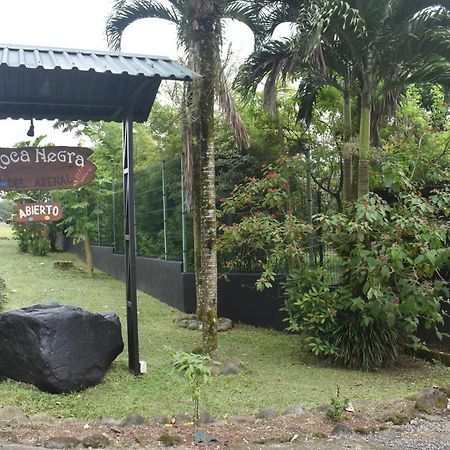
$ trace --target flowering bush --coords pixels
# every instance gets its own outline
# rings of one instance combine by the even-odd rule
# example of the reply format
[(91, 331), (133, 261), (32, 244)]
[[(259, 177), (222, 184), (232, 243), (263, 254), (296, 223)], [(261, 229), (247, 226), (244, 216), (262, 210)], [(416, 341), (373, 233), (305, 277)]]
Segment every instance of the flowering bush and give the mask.
[(257, 284), (258, 290), (270, 287), (277, 273), (286, 273), (292, 268), (304, 265), (305, 255), (306, 237), (314, 230), (297, 214), (301, 207), (301, 191), (292, 190), (292, 181), (289, 174), (294, 173), (293, 167), (299, 162), (297, 158), (281, 161), (280, 165), (264, 167), (262, 179), (248, 178), (245, 183), (236, 187), (230, 197), (222, 200), (222, 205), (219, 215), (225, 223), (226, 217), (232, 217), (233, 224), (222, 223), (219, 228), (218, 250), (224, 259), (222, 263), (226, 270), (244, 269), (262, 272)]
[(292, 159), (265, 169), (261, 179), (249, 178), (245, 184), (236, 187), (231, 197), (222, 200), (222, 219), (228, 214), (233, 215), (231, 224), (222, 223), (219, 228), (219, 250), (226, 256), (223, 265), (230, 270), (250, 266), (261, 273), (257, 286), (259, 290), (270, 287), (277, 273), (287, 274), (284, 285), (286, 296), (284, 307), (288, 314), (290, 330), (304, 333), (310, 349), (315, 354), (346, 366), (366, 370), (392, 365), (396, 362), (400, 351), (405, 344), (422, 345), (415, 336), (420, 319), (427, 329), (435, 328), (442, 323), (441, 303), (446, 295), (450, 272), (450, 190), (441, 190), (426, 198), (412, 192), (412, 186), (409, 182), (398, 195), (398, 201), (390, 205), (374, 194), (369, 194), (340, 213), (314, 216), (314, 228), (320, 231), (326, 247), (333, 249), (341, 270), (338, 287), (330, 288), (326, 271), (310, 267), (306, 256), (308, 238), (314, 229), (301, 218), (303, 201), (302, 192), (292, 182), (296, 160)]
[(450, 263), (450, 191), (443, 191), (433, 193), (428, 200), (416, 194), (402, 194), (397, 204), (390, 206), (375, 195), (368, 195), (344, 212), (330, 216), (317, 216), (316, 221), (322, 227), (325, 239), (341, 257), (343, 270), (340, 287), (332, 292), (322, 281), (318, 274), (293, 272), (288, 278), (286, 287), (288, 298), (286, 306), (290, 319), (290, 329), (306, 331), (310, 347), (316, 355), (322, 355), (347, 366), (368, 370), (392, 364), (397, 360), (399, 349), (405, 344), (419, 345), (419, 339), (415, 336), (420, 318), (424, 320), (425, 328), (433, 328), (443, 322), (440, 305), (447, 288)]

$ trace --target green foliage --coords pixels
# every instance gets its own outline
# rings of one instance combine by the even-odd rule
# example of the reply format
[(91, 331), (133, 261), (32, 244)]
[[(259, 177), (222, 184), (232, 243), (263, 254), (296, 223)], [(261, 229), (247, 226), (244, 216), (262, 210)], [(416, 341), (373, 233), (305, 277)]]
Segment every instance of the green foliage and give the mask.
[(315, 353), (332, 359), (347, 366), (368, 370), (393, 364), (398, 359), (398, 351), (403, 344), (419, 345), (415, 333), (421, 317), (427, 328), (433, 328), (442, 323), (440, 308), (440, 291), (445, 283), (450, 257), (450, 228), (448, 220), (450, 211), (450, 191), (442, 190), (425, 199), (416, 194), (402, 194), (397, 204), (389, 206), (374, 194), (366, 196), (345, 212), (328, 217), (316, 217), (324, 231), (325, 240), (334, 247), (342, 259), (343, 271), (340, 288), (332, 292), (324, 285), (316, 281), (305, 293), (305, 288), (295, 289), (302, 284), (302, 278), (289, 277), (287, 290), (289, 297), (291, 328), (303, 329), (310, 337), (309, 343)]
[(0, 221), (5, 221), (10, 218), (13, 212), (13, 204), (10, 200), (2, 199), (0, 197)]
[[(202, 394), (207, 396), (208, 410), (219, 419), (232, 414), (255, 413), (270, 405), (277, 410), (283, 410), (292, 405), (294, 399), (300, 398), (309, 409), (328, 402), (337, 385), (352, 387), (351, 394), (353, 399), (378, 400), (389, 397), (402, 397), (430, 386), (448, 384), (448, 372), (417, 359), (405, 358), (401, 366), (390, 370), (365, 373), (362, 385), (360, 372), (327, 367), (319, 364), (306, 353), (298, 351), (298, 335), (238, 324), (231, 333), (223, 333), (220, 338), (220, 355), (228, 360), (239, 358), (245, 360), (246, 371), (236, 377), (212, 376)], [(77, 417), (87, 422), (102, 416), (126, 417), (132, 410), (148, 418), (161, 414), (169, 415), (183, 411), (191, 411), (191, 395), (187, 381), (172, 369), (165, 346), (188, 351), (198, 345), (198, 336), (191, 331), (172, 325), (176, 310), (140, 291), (139, 295), (139, 330), (141, 359), (146, 360), (151, 369), (145, 376), (135, 377), (129, 373), (127, 351), (121, 353), (99, 385), (79, 392), (58, 395), (42, 392), (30, 385), (9, 380), (1, 382), (0, 406), (19, 406), (28, 417), (38, 412), (46, 412), (56, 418)], [(90, 311), (111, 311), (118, 314), (122, 323), (126, 324), (126, 306), (123, 283), (104, 274), (92, 279), (85, 277), (85, 265), (71, 254), (51, 253), (45, 258), (38, 258), (18, 252), (16, 241), (1, 240), (0, 267), (7, 286), (8, 302), (4, 307), (9, 310), (33, 305), (44, 298), (78, 306)], [(76, 270), (61, 271), (54, 268), (54, 261), (72, 260)], [(122, 328), (126, 342), (126, 329)]]
[(211, 362), (211, 358), (208, 356), (192, 353), (188, 353), (180, 351), (173, 353), (173, 365), (175, 370), (183, 374), (189, 385), (191, 392), (193, 411), (193, 421), (194, 425), (199, 425), (199, 406), (201, 390), (201, 386), (207, 383), (211, 373), (210, 369), (208, 364)]
[(224, 223), (231, 218), (232, 224), (223, 223), (219, 228), (218, 251), (227, 257), (222, 264), (228, 270), (244, 269), (263, 272), (257, 283), (257, 289), (260, 290), (271, 286), (277, 273), (286, 272), (290, 268), (304, 265), (306, 240), (307, 235), (312, 232), (311, 227), (295, 213), (302, 210), (303, 192), (296, 189), (297, 183), (294, 175), (303, 162), (300, 156), (284, 159), (278, 164), (264, 167), (262, 178), (258, 179), (251, 177), (243, 184), (236, 186), (229, 198), (223, 199), (220, 215)]
[(336, 422), (340, 422), (342, 419), (346, 408), (347, 408), (350, 399), (341, 397), (340, 392), (340, 388), (338, 385), (336, 388), (336, 396), (332, 397), (330, 402), (331, 406), (326, 413), (327, 417)]
[(48, 232), (48, 227), (46, 224), (36, 223), (30, 223), (24, 224), (14, 223), (13, 228), (14, 238), (18, 240), (18, 245), (20, 250), (25, 253), (29, 253), (36, 256), (45, 256), (50, 250), (50, 242)]
[[(50, 223), (20, 223), (12, 222), (13, 236), (17, 239), (19, 248), (22, 252), (31, 254), (37, 256), (44, 256), (51, 250), (50, 235), (54, 229), (54, 225)], [(36, 190), (38, 191), (10, 192), (7, 195), (8, 200), (14, 203), (43, 202), (52, 201), (52, 195), (48, 192)]]
[(408, 89), (397, 111), (395, 120), (386, 125), (381, 134), (384, 142), (383, 149), (378, 158), (381, 163), (372, 181), (372, 187), (388, 188), (396, 192), (412, 189), (412, 185), (418, 185), (430, 183), (441, 183), (448, 180), (450, 163), (450, 129), (448, 120), (445, 115), (446, 105), (444, 101), (441, 87), (437, 85), (428, 85), (424, 94), (424, 87), (420, 85), (411, 85)]

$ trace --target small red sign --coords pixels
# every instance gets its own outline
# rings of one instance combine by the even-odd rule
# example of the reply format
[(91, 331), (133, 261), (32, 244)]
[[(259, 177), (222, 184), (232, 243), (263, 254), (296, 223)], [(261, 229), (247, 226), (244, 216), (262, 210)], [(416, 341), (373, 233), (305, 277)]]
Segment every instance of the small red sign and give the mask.
[(52, 222), (60, 220), (62, 217), (62, 206), (58, 203), (50, 203), (36, 202), (38, 203), (17, 204), (15, 207), (15, 213), (13, 216), (13, 221), (20, 223), (41, 222)]

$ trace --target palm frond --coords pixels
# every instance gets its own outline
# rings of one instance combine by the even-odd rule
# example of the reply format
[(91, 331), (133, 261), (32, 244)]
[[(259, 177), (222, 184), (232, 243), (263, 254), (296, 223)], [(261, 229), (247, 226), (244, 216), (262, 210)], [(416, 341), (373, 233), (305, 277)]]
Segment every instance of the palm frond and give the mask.
[(342, 92), (343, 90), (343, 86), (335, 76), (321, 72), (314, 67), (311, 66), (307, 68), (303, 68), (303, 76), (298, 74), (300, 81), (297, 92), (299, 108), (297, 119), (299, 121), (303, 121), (307, 126), (311, 124), (313, 109), (318, 95), (321, 89), (326, 86), (331, 86)]
[(234, 134), (236, 146), (240, 149), (248, 149), (250, 146), (250, 138), (247, 129), (231, 93), (230, 89), (228, 88), (223, 66), (222, 68), (221, 66), (219, 74), (219, 80), (217, 88), (217, 93), (220, 106)]
[[(349, 48), (353, 49), (358, 42), (363, 45), (368, 33), (365, 21), (357, 8), (353, 8), (346, 0), (319, 0), (302, 9), (299, 19), (299, 27), (297, 35), (299, 40), (303, 41), (303, 57), (305, 61), (309, 60), (318, 47), (322, 42), (324, 34), (331, 28), (333, 32), (338, 35), (347, 42)], [(356, 48), (352, 52), (359, 57), (360, 49)]]
[(313, 111), (320, 88), (314, 84), (310, 84), (305, 81), (299, 85), (298, 94), (298, 100), (299, 108), (297, 116), (297, 121), (304, 121), (307, 126), (311, 124), (313, 113)]
[(252, 53), (242, 65), (234, 82), (234, 88), (245, 97), (255, 93), (258, 86), (276, 67), (279, 74), (281, 70), (287, 70), (291, 66), (292, 51), (291, 40), (281, 40), (269, 41), (260, 49)]
[(117, 0), (113, 5), (113, 11), (107, 20), (106, 29), (106, 33), (108, 45), (111, 49), (119, 50), (121, 46), (121, 41), (124, 30), (132, 23), (140, 19), (149, 18), (155, 18), (164, 19), (180, 25), (182, 19), (180, 12), (172, 5), (167, 7), (154, 0), (133, 0), (129, 2), (126, 0)]
[(390, 0), (390, 7), (386, 22), (386, 26), (394, 30), (398, 27), (414, 18), (417, 14), (423, 11), (433, 11), (440, 7), (450, 9), (450, 0)]

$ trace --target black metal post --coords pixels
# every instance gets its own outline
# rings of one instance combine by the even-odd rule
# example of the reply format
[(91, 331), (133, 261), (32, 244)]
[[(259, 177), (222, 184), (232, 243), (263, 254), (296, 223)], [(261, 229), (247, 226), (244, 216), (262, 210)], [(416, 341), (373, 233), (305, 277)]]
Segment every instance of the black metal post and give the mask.
[[(324, 246), (322, 238), (322, 227), (319, 227), (317, 231), (318, 239), (320, 244), (319, 245), (319, 263), (321, 268), (325, 267), (324, 266)], [(318, 214), (322, 214), (322, 193), (320, 189), (317, 192), (317, 209)]]
[(133, 109), (131, 106), (123, 123), (123, 178), (124, 200), (124, 243), (126, 270), (126, 295), (127, 317), (128, 349), (129, 371), (135, 375), (140, 375), (138, 331), (137, 308), (136, 275), (136, 236), (134, 194), (133, 157)]

